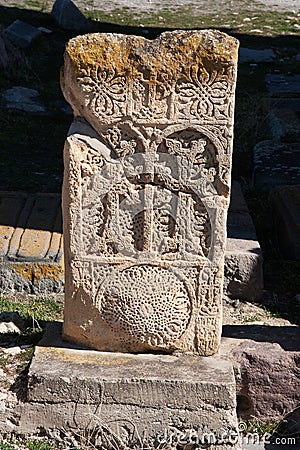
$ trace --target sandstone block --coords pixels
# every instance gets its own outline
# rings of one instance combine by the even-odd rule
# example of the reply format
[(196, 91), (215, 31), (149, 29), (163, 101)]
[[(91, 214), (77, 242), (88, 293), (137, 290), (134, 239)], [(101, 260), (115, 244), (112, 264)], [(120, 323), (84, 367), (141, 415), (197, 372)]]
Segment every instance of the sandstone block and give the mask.
[(238, 414), (239, 418), (244, 419), (255, 417), (263, 422), (267, 422), (273, 419), (279, 421), (298, 406), (300, 401), (299, 344), (300, 332), (298, 326), (234, 325), (226, 325), (223, 329), (223, 334), (220, 355), (230, 359), (233, 363), (237, 382)]
[(268, 112), (269, 121), (272, 139), (288, 143), (300, 141), (300, 98), (271, 98), (266, 100), (265, 105)]
[(234, 97), (238, 45), (236, 40), (220, 32), (207, 30), (166, 32), (152, 42), (141, 37), (105, 34), (80, 36), (71, 40), (66, 49), (62, 88), (77, 117), (69, 133), (64, 152), (65, 168), (63, 200), (66, 285), (64, 335), (65, 339), (105, 351), (139, 352), (143, 351), (188, 352), (209, 356), (218, 350), (221, 331), (221, 308), (224, 256), (226, 244), (226, 218), (229, 201)]
[(0, 95), (0, 99), (2, 106), (8, 109), (15, 109), (31, 113), (46, 114), (46, 109), (41, 100), (39, 94), (36, 90), (20, 86), (15, 86), (11, 88), (2, 91)]
[(284, 143), (273, 140), (266, 140), (258, 143), (253, 150), (254, 163), (253, 176), (254, 183), (257, 188), (268, 191), (278, 186), (287, 185), (300, 184), (300, 143)]
[(21, 292), (36, 293), (59, 292), (63, 289), (62, 244), (60, 196), (56, 194), (32, 194), (9, 192), (0, 192), (0, 199), (0, 286), (1, 292)]
[(285, 351), (276, 343), (247, 341), (233, 349), (232, 357), (240, 367), (241, 380), (238, 384), (239, 395), (249, 399), (248, 410), (244, 411), (245, 415), (249, 417), (252, 415), (263, 420), (281, 419), (289, 412), (293, 410), (297, 407), (300, 401), (300, 377), (298, 365), (299, 356), (299, 352), (289, 352)]
[(228, 216), (227, 227), (227, 244), (225, 256), (224, 277), (224, 290), (227, 295), (234, 298), (243, 299), (252, 301), (257, 300), (261, 297), (264, 285), (263, 274), (263, 261), (262, 252), (256, 234), (255, 228), (252, 220), (239, 183), (233, 182), (232, 187), (230, 208)]

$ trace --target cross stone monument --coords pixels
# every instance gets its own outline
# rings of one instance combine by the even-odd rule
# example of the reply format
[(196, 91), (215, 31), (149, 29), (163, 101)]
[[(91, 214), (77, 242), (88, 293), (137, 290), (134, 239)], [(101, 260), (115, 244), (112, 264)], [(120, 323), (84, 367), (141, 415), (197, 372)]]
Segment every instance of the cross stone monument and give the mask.
[(72, 107), (75, 115), (64, 150), (65, 168), (63, 195), (65, 261), (65, 316), (63, 330), (64, 339), (99, 350), (115, 352), (177, 352), (213, 355), (218, 349), (221, 336), (223, 264), (226, 241), (226, 221), (229, 202), (234, 102), (238, 44), (235, 39), (217, 31), (169, 31), (152, 41), (139, 37), (114, 34), (91, 34), (74, 38), (68, 43), (62, 77), (62, 86), (65, 97)]

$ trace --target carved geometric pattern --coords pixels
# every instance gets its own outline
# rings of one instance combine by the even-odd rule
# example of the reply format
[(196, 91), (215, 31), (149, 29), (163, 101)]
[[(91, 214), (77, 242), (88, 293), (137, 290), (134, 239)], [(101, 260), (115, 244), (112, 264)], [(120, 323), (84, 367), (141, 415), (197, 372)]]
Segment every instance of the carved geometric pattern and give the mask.
[(180, 338), (185, 331), (189, 322), (191, 314), (191, 301), (185, 285), (171, 271), (158, 267), (146, 266), (133, 266), (120, 272), (114, 273), (106, 279), (97, 298), (97, 304), (105, 321), (109, 324), (121, 341), (126, 342), (139, 341), (150, 348), (157, 347), (165, 348)]
[[(62, 83), (63, 93), (74, 109), (76, 118), (65, 148), (64, 217), (65, 253), (68, 261), (82, 261), (81, 273), (72, 266), (66, 269), (66, 296), (67, 312), (64, 327), (65, 337), (101, 350), (124, 351), (186, 351), (209, 355), (217, 350), (220, 340), (223, 261), (226, 243), (226, 217), (229, 199), (234, 97), (238, 45), (235, 39), (216, 31), (178, 31), (165, 33), (153, 41), (134, 36), (100, 34), (80, 36), (71, 40), (67, 46)], [(95, 317), (85, 318), (85, 312), (93, 309)], [(78, 278), (85, 280), (83, 285)]]

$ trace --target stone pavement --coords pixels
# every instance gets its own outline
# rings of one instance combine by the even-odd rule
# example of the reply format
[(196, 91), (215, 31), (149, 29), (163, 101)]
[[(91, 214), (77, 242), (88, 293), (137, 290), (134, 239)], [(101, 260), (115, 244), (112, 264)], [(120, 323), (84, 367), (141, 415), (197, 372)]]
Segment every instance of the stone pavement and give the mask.
[[(43, 193), (31, 194), (16, 192), (0, 192), (0, 289), (1, 293), (18, 292), (38, 294), (62, 292), (64, 275), (63, 266), (63, 249), (61, 207), (61, 194), (47, 194)], [(254, 226), (238, 183), (233, 182), (233, 193), (228, 220), (228, 232), (227, 249), (225, 259), (225, 286), (228, 294), (234, 297), (253, 300), (259, 297), (263, 289), (262, 258), (260, 247), (256, 237)]]

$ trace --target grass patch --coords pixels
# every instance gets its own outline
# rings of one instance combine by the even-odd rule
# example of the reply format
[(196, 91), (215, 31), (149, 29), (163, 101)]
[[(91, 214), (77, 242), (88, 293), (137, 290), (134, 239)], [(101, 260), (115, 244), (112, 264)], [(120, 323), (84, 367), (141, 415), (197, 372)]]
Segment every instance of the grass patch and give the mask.
[(56, 321), (62, 321), (63, 317), (63, 307), (62, 303), (58, 303), (54, 298), (48, 297), (33, 297), (35, 296), (20, 300), (16, 300), (1, 296), (0, 297), (0, 312), (18, 312), (22, 319), (24, 319), (24, 329), (20, 334), (14, 333), (0, 334), (0, 345), (7, 346), (34, 345), (41, 339), (43, 330), (47, 322)]
[(240, 7), (238, 13), (229, 6), (221, 11), (217, 11), (211, 12), (211, 4), (208, 8), (208, 12), (203, 13), (204, 7), (201, 11), (196, 5), (191, 3), (187, 5), (160, 9), (158, 12), (149, 11), (143, 12), (136, 11), (132, 8), (117, 8), (112, 11), (95, 10), (95, 9), (85, 12), (88, 17), (99, 22), (107, 22), (122, 25), (150, 27), (164, 27), (176, 29), (212, 28), (229, 29), (233, 32), (238, 32), (268, 35), (294, 34), (298, 34), (299, 15), (294, 12), (261, 11), (261, 9), (252, 6), (248, 8), (243, 5)]
[(55, 448), (52, 444), (47, 441), (43, 440), (21, 439), (16, 440), (13, 438), (9, 438), (4, 440), (4, 442), (0, 443), (0, 450), (50, 450), (54, 450)]
[(0, 296), (0, 312), (5, 311), (11, 312), (16, 311), (25, 319), (29, 319), (41, 321), (49, 321), (62, 320), (62, 305), (57, 302), (54, 298), (50, 297), (30, 297), (21, 301), (22, 300), (14, 300), (6, 297)]

